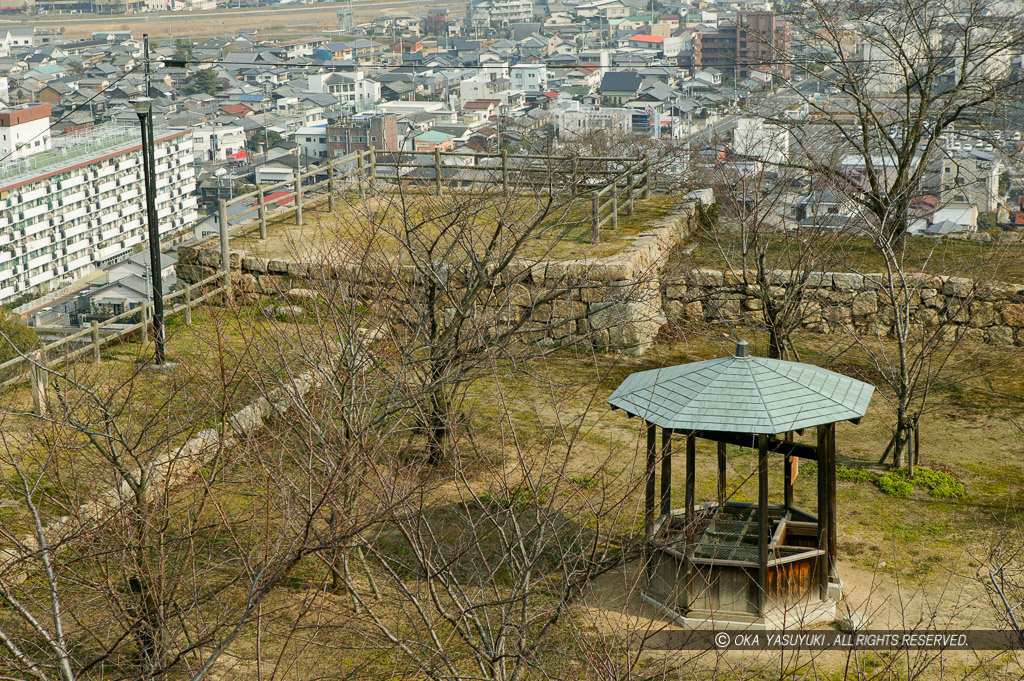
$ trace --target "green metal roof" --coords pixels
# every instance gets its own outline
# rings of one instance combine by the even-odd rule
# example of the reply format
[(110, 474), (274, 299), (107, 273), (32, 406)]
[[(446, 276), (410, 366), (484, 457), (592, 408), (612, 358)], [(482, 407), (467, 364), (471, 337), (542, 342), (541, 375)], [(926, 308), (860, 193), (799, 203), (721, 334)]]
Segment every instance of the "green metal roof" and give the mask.
[(758, 434), (774, 434), (846, 420), (856, 420), (864, 415), (874, 390), (873, 385), (812, 365), (750, 356), (747, 344), (741, 340), (733, 356), (634, 373), (627, 377), (607, 401), (613, 406), (663, 428)]

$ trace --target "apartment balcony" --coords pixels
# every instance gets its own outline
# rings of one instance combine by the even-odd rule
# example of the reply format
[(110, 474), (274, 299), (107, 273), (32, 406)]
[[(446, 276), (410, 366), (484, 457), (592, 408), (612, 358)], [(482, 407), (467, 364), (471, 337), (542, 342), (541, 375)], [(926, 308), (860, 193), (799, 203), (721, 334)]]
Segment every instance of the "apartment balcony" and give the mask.
[(26, 226), (24, 230), (24, 236), (27, 238), (51, 228), (52, 226), (50, 220), (47, 219), (41, 220), (30, 226)]
[(47, 188), (45, 186), (25, 192), (21, 196), (21, 202), (26, 203), (46, 196), (48, 192)]
[(86, 207), (81, 207), (64, 213), (62, 222), (66, 224), (70, 223), (78, 219), (83, 217), (87, 214), (88, 210)]
[(26, 267), (30, 271), (42, 266), (51, 264), (55, 259), (54, 252), (51, 252), (41, 255), (28, 261)]

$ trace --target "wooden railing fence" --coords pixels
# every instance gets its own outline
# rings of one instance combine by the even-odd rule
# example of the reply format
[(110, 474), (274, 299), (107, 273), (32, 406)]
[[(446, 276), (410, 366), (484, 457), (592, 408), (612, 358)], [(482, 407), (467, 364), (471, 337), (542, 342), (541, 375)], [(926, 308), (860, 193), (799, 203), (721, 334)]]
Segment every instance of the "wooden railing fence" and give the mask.
[[(229, 200), (218, 201), (219, 234), (200, 241), (199, 246), (219, 241), (222, 271), (165, 295), (165, 319), (182, 313), (190, 325), (192, 308), (219, 294), (232, 299), (229, 238), (258, 228), (261, 240), (266, 238), (268, 221), (291, 215), (300, 227), (303, 223), (303, 210), (314, 197), (325, 192), (328, 211), (333, 211), (341, 182), (350, 183), (362, 193), (375, 182), (410, 182), (431, 185), (439, 194), (447, 188), (470, 187), (480, 184), (502, 184), (504, 191), (525, 189), (570, 192), (572, 196), (590, 197), (592, 242), (599, 241), (601, 227), (617, 228), (620, 212), (633, 215), (635, 198), (647, 199), (650, 194), (650, 166), (646, 158), (557, 156), (519, 156), (506, 153), (421, 151), (387, 152), (371, 148), (342, 156), (310, 169), (295, 172), (292, 179), (260, 187)], [(45, 373), (35, 370), (41, 366), (55, 367), (91, 352), (94, 362), (100, 362), (101, 347), (136, 334), (147, 343), (153, 303), (148, 303), (99, 322), (93, 321), (91, 326), (0, 364), (0, 389), (33, 378), (34, 393), (44, 388), (36, 383), (45, 380)], [(229, 224), (230, 207), (246, 203), (246, 208), (231, 215), (234, 225)], [(416, 169), (431, 169), (432, 177), (415, 177)], [(429, 156), (433, 163), (416, 163), (417, 158)], [(142, 320), (123, 327), (125, 321), (141, 316)], [(265, 198), (269, 194), (277, 194), (269, 201)]]

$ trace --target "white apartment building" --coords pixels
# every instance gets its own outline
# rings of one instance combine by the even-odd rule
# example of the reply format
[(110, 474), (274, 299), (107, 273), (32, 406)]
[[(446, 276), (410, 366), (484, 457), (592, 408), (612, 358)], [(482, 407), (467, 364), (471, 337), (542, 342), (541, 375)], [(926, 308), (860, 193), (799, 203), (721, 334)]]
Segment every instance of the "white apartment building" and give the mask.
[[(78, 134), (54, 138), (52, 151), (0, 164), (0, 303), (28, 294), (44, 293), (130, 256), (147, 241), (145, 197), (139, 126), (106, 125)], [(191, 130), (156, 129), (156, 203), (160, 233), (170, 241), (186, 233), (197, 218)]]
[(559, 139), (569, 139), (586, 135), (595, 131), (603, 131), (614, 137), (631, 134), (632, 126), (633, 110), (624, 108), (584, 106), (574, 100), (552, 109), (552, 116)]
[(528, 92), (540, 92), (547, 88), (548, 75), (546, 65), (542, 64), (518, 64), (512, 66), (510, 70), (512, 89)]
[(471, 26), (486, 27), (507, 27), (514, 23), (527, 22), (533, 20), (533, 4), (531, 0), (471, 0), (467, 8), (467, 17)]
[(194, 156), (201, 161), (226, 161), (228, 156), (245, 148), (246, 138), (244, 128), (239, 125), (230, 124), (222, 125), (213, 123), (193, 127), (193, 148)]
[(0, 160), (12, 160), (22, 158), (51, 149), (49, 117), (52, 109), (49, 104), (38, 104), (0, 111)]
[(337, 72), (309, 75), (306, 91), (312, 93), (328, 93), (337, 98), (343, 107), (353, 108), (359, 110), (370, 108), (381, 100), (381, 88), (380, 83), (366, 78), (362, 70), (352, 72)]

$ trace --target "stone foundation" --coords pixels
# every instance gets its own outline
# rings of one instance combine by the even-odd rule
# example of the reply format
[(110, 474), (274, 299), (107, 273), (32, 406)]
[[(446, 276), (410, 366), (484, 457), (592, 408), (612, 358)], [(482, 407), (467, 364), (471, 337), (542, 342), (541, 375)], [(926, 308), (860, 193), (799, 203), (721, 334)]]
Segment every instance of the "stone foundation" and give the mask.
[[(1024, 285), (1001, 282), (978, 282), (964, 278), (913, 274), (906, 277), (906, 288), (913, 322), (923, 331), (943, 327), (968, 340), (996, 345), (1024, 345)], [(851, 330), (861, 334), (891, 336), (894, 319), (893, 296), (888, 293), (888, 279), (884, 274), (812, 273), (807, 281), (800, 313), (802, 328), (824, 333)], [(741, 274), (699, 268), (679, 277), (663, 278), (663, 307), (669, 320), (694, 319), (714, 322), (751, 320), (760, 323), (762, 301), (756, 289), (745, 284)], [(773, 271), (769, 280), (780, 300), (791, 284), (791, 272)], [(754, 281), (752, 272), (745, 280)]]
[[(493, 317), (496, 323), (529, 316), (522, 333), (526, 340), (544, 345), (586, 343), (597, 348), (642, 355), (666, 321), (662, 306), (661, 276), (671, 251), (689, 234), (697, 197), (688, 197), (673, 214), (653, 223), (650, 229), (635, 236), (622, 251), (608, 257), (544, 261), (518, 259), (509, 267), (498, 290), (480, 313)], [(415, 285), (416, 273), (410, 268), (388, 263), (371, 266), (332, 262), (296, 262), (284, 259), (264, 260), (246, 252), (232, 251), (230, 257), (232, 282), (237, 292), (265, 296), (279, 295), (293, 288), (315, 288), (331, 281), (346, 288), (346, 292), (368, 301), (384, 299), (395, 286)], [(222, 264), (218, 245), (186, 248), (179, 250), (178, 278), (192, 284), (213, 275)], [(457, 290), (447, 292), (450, 297), (457, 295)], [(394, 299), (408, 298), (406, 293)]]

